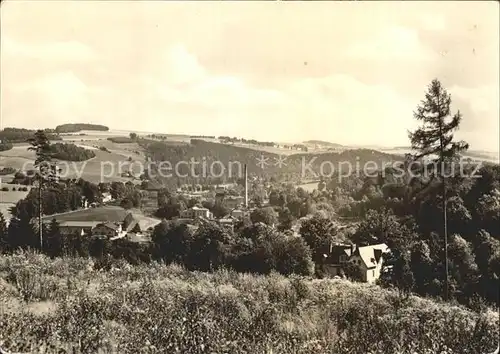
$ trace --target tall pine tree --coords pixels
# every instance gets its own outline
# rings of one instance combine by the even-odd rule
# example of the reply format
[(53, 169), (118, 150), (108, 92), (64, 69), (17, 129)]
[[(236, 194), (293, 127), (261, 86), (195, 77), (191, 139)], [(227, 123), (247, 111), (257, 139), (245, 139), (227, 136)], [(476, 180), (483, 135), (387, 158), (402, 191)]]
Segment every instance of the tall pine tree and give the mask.
[(8, 233), (7, 224), (4, 215), (0, 211), (0, 253), (3, 253), (8, 251), (9, 250), (8, 243)]
[(423, 124), (413, 132), (409, 133), (412, 149), (418, 152), (413, 156), (416, 160), (424, 159), (431, 160), (423, 164), (426, 168), (426, 172), (430, 172), (431, 181), (439, 179), (442, 186), (443, 232), (445, 256), (445, 281), (444, 298), (448, 300), (448, 252), (447, 248), (448, 244), (447, 215), (446, 207), (447, 199), (447, 189), (446, 184), (447, 170), (454, 173), (454, 168), (451, 164), (462, 152), (468, 150), (468, 144), (462, 141), (456, 142), (453, 141), (453, 134), (459, 127), (462, 117), (459, 111), (455, 114), (451, 116), (451, 97), (448, 93), (442, 86), (439, 80), (434, 79), (430, 84), (423, 100), (414, 113), (414, 118)]
[(53, 182), (55, 177), (57, 174), (55, 165), (51, 163), (53, 154), (50, 144), (50, 141), (43, 130), (37, 130), (32, 138), (27, 139), (31, 146), (27, 149), (36, 153), (36, 157), (34, 165), (38, 170), (38, 173), (36, 177), (38, 184), (38, 190), (39, 194), (38, 196), (39, 202), (38, 219), (39, 246), (42, 251), (44, 245), (43, 238), (43, 232), (42, 217), (43, 213), (42, 206), (42, 191), (44, 186)]

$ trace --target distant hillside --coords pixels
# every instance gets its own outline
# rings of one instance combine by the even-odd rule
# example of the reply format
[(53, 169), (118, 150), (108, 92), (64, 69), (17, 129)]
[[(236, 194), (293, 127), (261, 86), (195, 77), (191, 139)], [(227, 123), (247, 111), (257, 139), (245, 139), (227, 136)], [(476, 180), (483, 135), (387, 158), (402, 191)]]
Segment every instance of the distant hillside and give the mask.
[(68, 124), (58, 125), (54, 130), (58, 133), (71, 133), (78, 132), (83, 130), (98, 131), (109, 131), (109, 128), (106, 126), (93, 124), (79, 123), (70, 123), (72, 124)]
[(309, 141), (304, 141), (304, 144), (311, 144), (327, 146), (334, 147), (344, 147), (344, 145), (329, 142), (320, 140), (307, 140)]
[[(33, 136), (36, 130), (27, 129), (19, 128), (13, 128), (7, 127), (0, 131), (0, 141), (5, 144), (6, 142), (11, 143), (22, 143), (27, 142), (27, 140)], [(49, 140), (62, 140), (55, 132), (54, 130), (50, 129), (45, 129), (46, 134)]]
[[(378, 166), (401, 159), (401, 157), (369, 149), (358, 149), (346, 150), (340, 153), (331, 152), (318, 154), (308, 153), (293, 154), (285, 157), (281, 166), (277, 163), (279, 155), (249, 148), (236, 146), (193, 139), (189, 145), (181, 146), (172, 146), (161, 142), (142, 139), (139, 143), (145, 148), (149, 157), (155, 162), (168, 161), (172, 166), (181, 161), (189, 162), (191, 158), (200, 162), (206, 160), (207, 171), (213, 165), (216, 175), (220, 170), (221, 163), (227, 168), (233, 165), (232, 176), (238, 173), (238, 162), (240, 166), (247, 164), (249, 174), (264, 175), (272, 176), (285, 175), (291, 178), (300, 180), (305, 177), (317, 178), (320, 173), (326, 176), (330, 175), (333, 166), (335, 173), (340, 169), (349, 169), (349, 164), (354, 171), (357, 165), (361, 168), (369, 162)], [(186, 163), (179, 166), (179, 174), (189, 174), (190, 168)], [(197, 174), (202, 173), (201, 163), (194, 169)], [(302, 174), (312, 170), (317, 175), (305, 176)], [(264, 162), (264, 168), (259, 164), (259, 160)]]

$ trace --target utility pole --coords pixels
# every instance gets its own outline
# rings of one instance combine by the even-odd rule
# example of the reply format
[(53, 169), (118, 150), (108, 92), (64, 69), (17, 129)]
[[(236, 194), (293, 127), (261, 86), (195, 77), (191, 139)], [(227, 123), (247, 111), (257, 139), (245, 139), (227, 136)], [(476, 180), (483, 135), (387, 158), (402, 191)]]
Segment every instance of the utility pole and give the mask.
[(43, 186), (42, 179), (43, 178), (40, 174), (39, 181), (39, 196), (38, 194), (39, 200), (39, 226), (38, 224), (39, 230), (40, 252), (41, 251), (43, 251), (43, 231), (42, 212), (42, 184)]

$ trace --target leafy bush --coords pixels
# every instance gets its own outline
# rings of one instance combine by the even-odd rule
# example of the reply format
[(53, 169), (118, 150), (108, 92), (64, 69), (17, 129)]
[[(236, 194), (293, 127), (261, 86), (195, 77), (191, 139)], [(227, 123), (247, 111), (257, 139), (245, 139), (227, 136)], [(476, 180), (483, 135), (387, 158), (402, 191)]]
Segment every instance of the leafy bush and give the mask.
[[(3, 175), (14, 174), (16, 171), (17, 170), (11, 167), (5, 167), (0, 169), (0, 176)], [(0, 146), (0, 151), (4, 151), (2, 150), (1, 149), (1, 144)]]
[(0, 140), (0, 151), (5, 151), (9, 150), (13, 148), (13, 145), (11, 143), (7, 142), (1, 142)]

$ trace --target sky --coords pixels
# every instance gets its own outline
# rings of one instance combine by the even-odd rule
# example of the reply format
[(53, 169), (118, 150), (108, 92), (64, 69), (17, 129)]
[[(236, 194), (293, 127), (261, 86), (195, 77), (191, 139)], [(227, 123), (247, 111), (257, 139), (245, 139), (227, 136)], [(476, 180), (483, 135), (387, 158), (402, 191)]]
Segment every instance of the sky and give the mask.
[(460, 110), (464, 118), (456, 137), (468, 141), (474, 150), (499, 151), (499, 4), (494, 1), (476, 2), (454, 1), (390, 2), (266, 2), (52, 1), (2, 1), (1, 15), (1, 127), (42, 128), (75, 122), (103, 124), (113, 129), (182, 134), (228, 135), (267, 141), (296, 142), (313, 139), (353, 145), (409, 146), (407, 131), (417, 127), (413, 114), (431, 80), (438, 78), (451, 95), (453, 112)]

